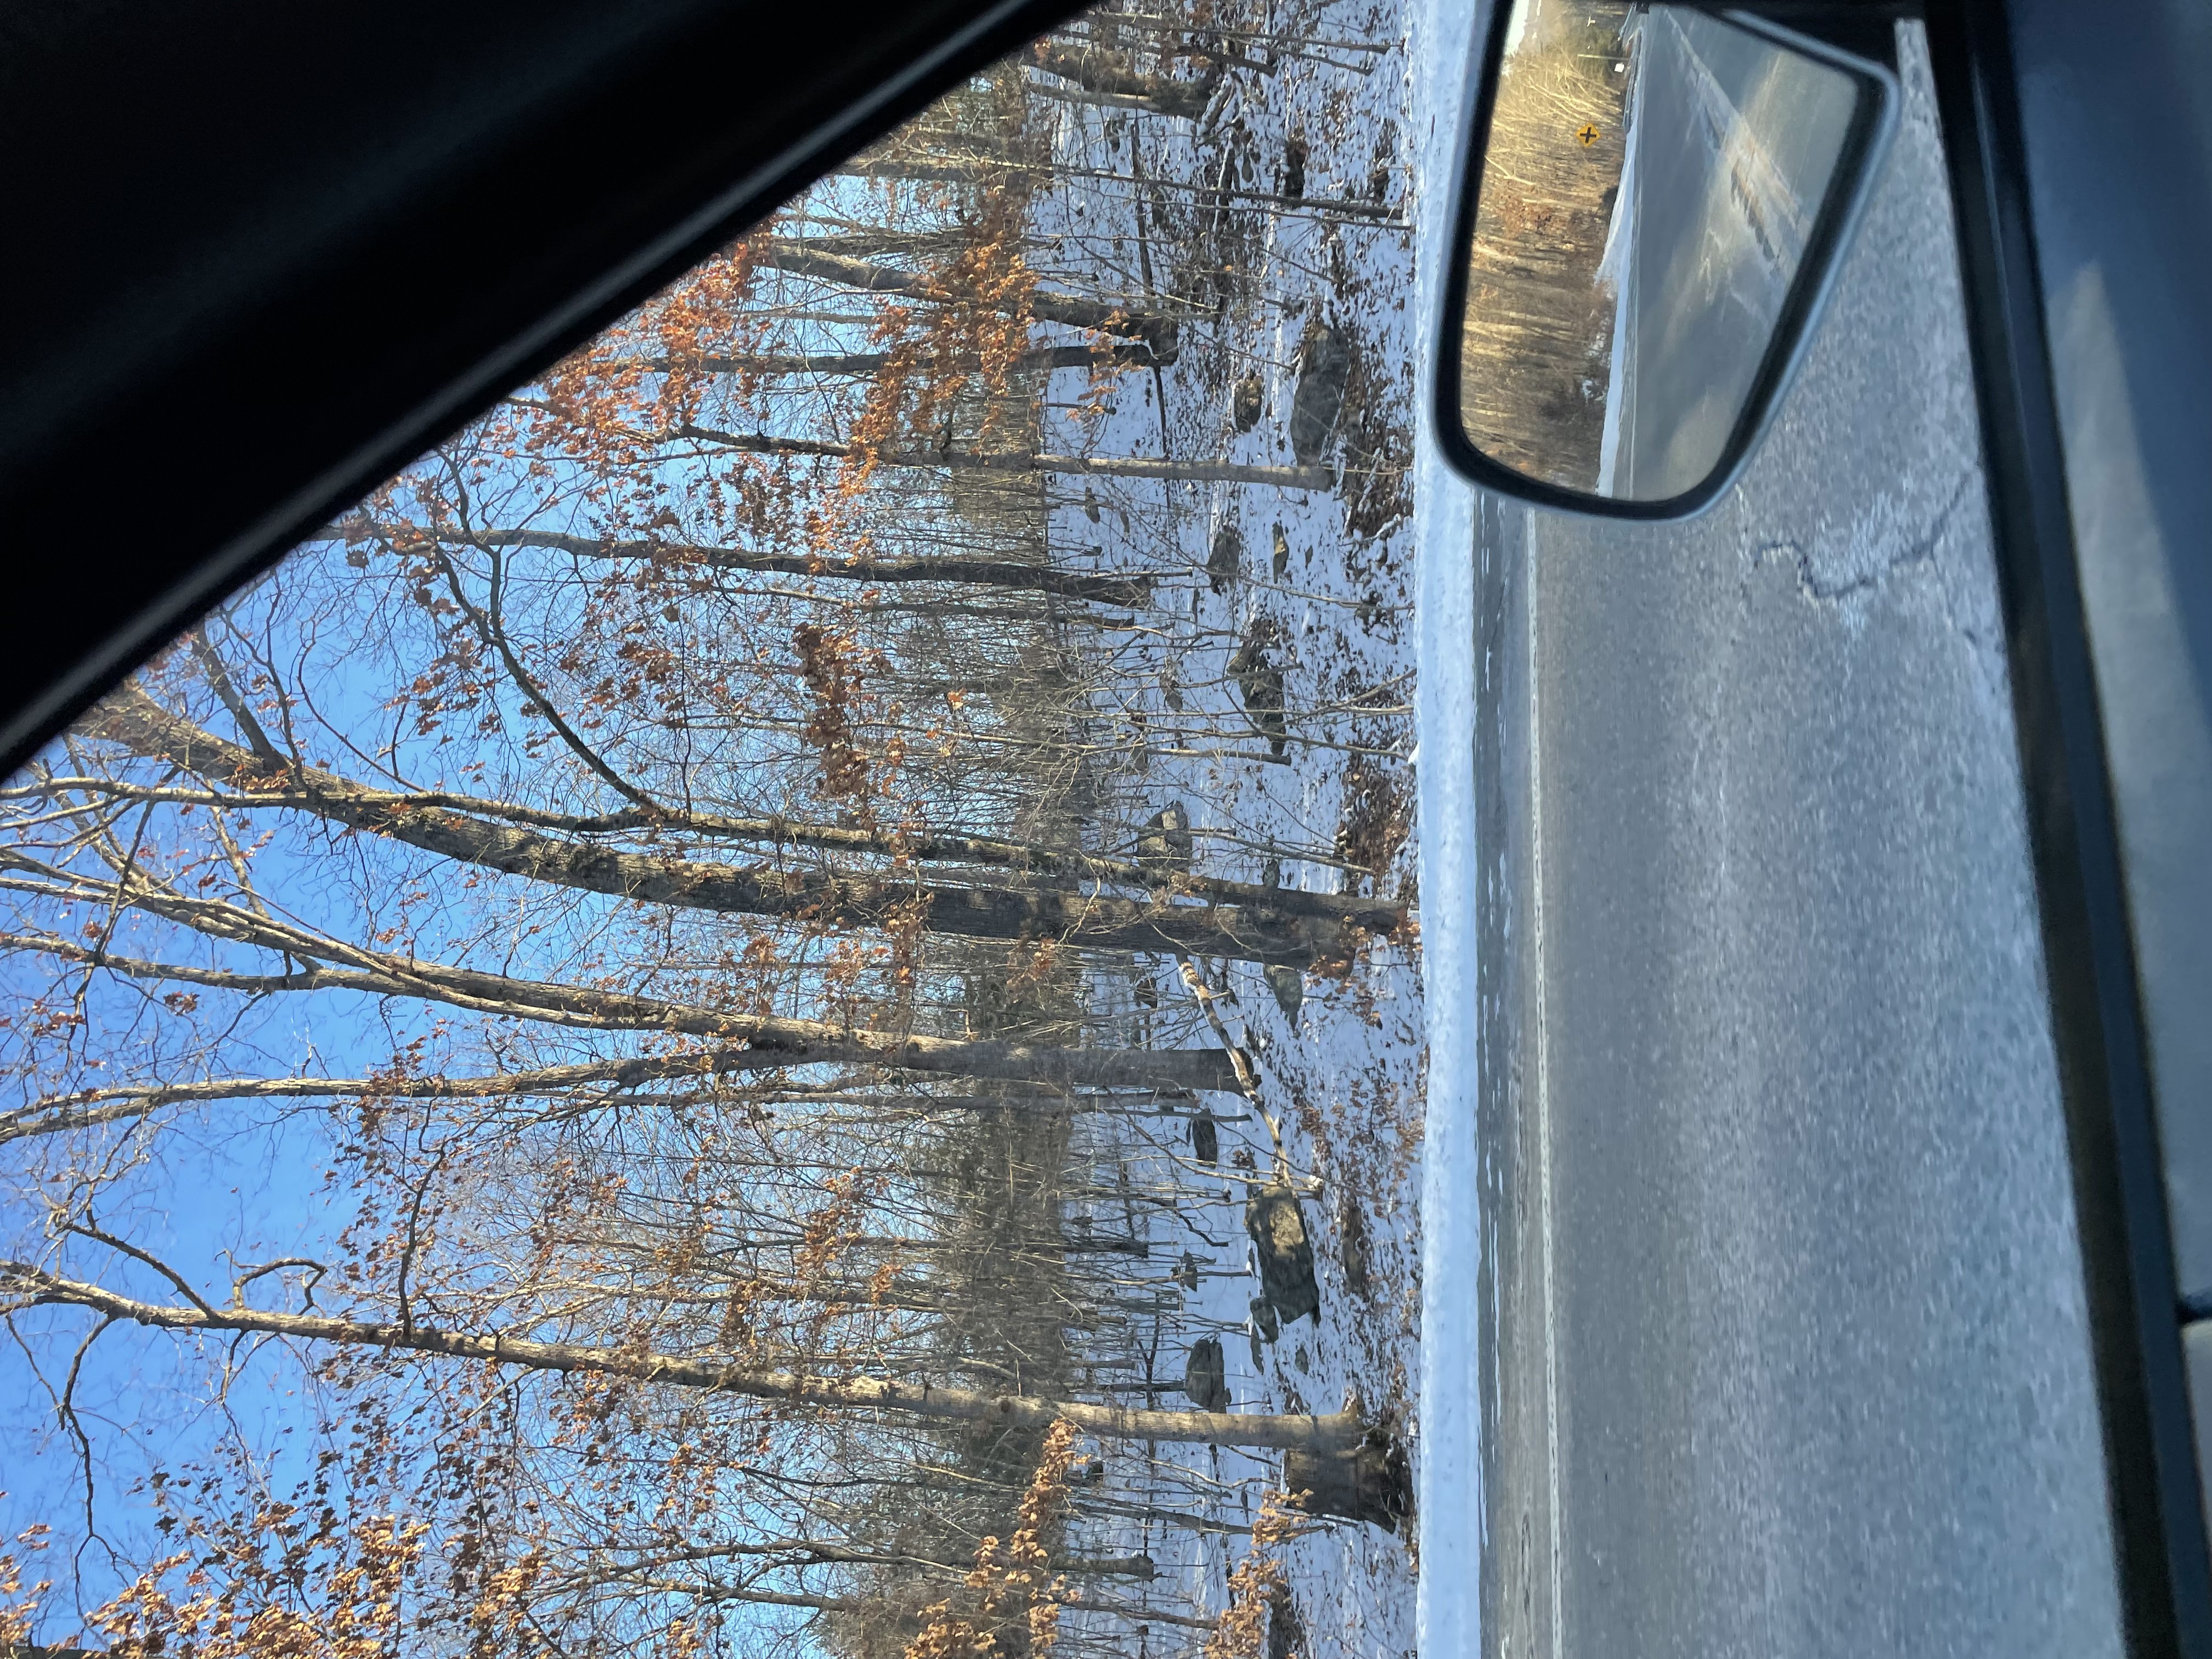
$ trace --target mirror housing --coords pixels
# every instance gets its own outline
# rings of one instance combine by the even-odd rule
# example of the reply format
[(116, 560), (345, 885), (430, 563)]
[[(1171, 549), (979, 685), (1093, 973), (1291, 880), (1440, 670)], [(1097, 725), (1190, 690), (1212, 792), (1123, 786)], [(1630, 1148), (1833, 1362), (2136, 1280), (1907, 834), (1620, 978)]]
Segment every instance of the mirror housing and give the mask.
[(1796, 373), (1894, 129), (1899, 99), (1891, 17), (1863, 7), (1780, 7), (1789, 23), (1744, 9), (1601, 0), (1499, 0), (1480, 58), (1459, 171), (1434, 390), (1438, 438), (1453, 465), (1485, 489), (1547, 507), (1626, 520), (1682, 520), (1724, 495), (1747, 464)]

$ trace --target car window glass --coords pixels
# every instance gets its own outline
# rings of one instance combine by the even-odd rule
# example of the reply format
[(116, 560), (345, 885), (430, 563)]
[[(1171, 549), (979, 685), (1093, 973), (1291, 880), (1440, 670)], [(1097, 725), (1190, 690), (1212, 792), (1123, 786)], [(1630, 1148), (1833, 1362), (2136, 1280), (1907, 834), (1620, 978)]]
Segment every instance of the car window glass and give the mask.
[(121, 1652), (340, 1656), (467, 1644), (471, 1652), (1287, 1653), (1329, 1620), (1394, 1653), (1413, 1647), (1408, 1517), (1422, 1053), (1411, 736), (1412, 202), (1399, 9), (1170, 3), (1091, 11), (968, 82), (353, 507), (150, 664), (0, 793), (0, 1011), (9, 1463), (0, 1632)]

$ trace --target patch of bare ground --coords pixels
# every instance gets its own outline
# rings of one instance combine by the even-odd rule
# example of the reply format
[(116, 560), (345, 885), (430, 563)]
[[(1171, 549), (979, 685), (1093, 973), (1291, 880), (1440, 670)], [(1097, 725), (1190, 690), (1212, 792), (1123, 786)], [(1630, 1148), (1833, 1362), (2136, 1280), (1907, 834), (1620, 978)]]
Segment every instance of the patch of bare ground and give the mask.
[(1411, 406), (1401, 362), (1388, 363), (1377, 351), (1354, 336), (1340, 420), (1343, 431), (1343, 495), (1346, 504), (1347, 529), (1362, 542), (1372, 542), (1411, 511), (1413, 440), (1410, 426), (1397, 414)]
[(1343, 802), (1334, 836), (1334, 849), (1339, 859), (1366, 873), (1362, 881), (1370, 888), (1379, 887), (1411, 834), (1414, 794), (1408, 769), (1367, 754), (1353, 754), (1346, 769), (1343, 783)]
[[(1316, 1087), (1301, 1079), (1289, 1090), (1291, 1115), (1328, 1198), (1321, 1231), (1329, 1306), (1345, 1310), (1339, 1328), (1351, 1332), (1357, 1360), (1351, 1368), (1365, 1395), (1381, 1412), (1409, 1414), (1411, 1394), (1401, 1338), (1418, 1319), (1419, 1228), (1408, 1224), (1416, 1196), (1424, 1123), (1421, 1079), (1380, 1070), (1370, 1076), (1338, 1073)], [(1417, 1013), (1390, 1036), (1393, 1042), (1419, 1043)], [(1366, 976), (1359, 974), (1334, 994), (1357, 998)], [(1366, 1011), (1378, 1026), (1387, 1019), (1370, 996)]]

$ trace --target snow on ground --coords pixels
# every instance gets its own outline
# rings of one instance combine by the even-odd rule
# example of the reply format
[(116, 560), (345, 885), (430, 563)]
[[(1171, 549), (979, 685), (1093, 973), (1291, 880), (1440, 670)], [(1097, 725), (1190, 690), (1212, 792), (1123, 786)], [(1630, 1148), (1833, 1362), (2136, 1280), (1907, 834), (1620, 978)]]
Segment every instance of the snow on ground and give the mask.
[[(1428, 1571), (1419, 1579), (1414, 1644), (1425, 1655), (1480, 1653), (1479, 1553), (1486, 1546), (1480, 1455), (1478, 1318), (1473, 1296), (1481, 1251), (1475, 1121), (1477, 1070), (1474, 742), (1477, 678), (1475, 492), (1446, 466), (1430, 427), (1431, 403), (1419, 398), (1412, 532), (1419, 550), (1417, 592), (1419, 866), (1424, 902), (1428, 1052), (1421, 1198), (1420, 1431), (1413, 1451)], [(1456, 200), (1461, 125), (1474, 53), (1488, 31), (1492, 5), (1413, 0), (1408, 21), (1410, 128), (1414, 136), (1411, 196), (1418, 204), (1416, 384), (1426, 385), (1443, 327), (1443, 289), (1450, 224), (1443, 204)]]
[[(1291, 851), (1328, 852), (1346, 826), (1348, 780), (1359, 768), (1395, 791), (1399, 824), (1413, 818), (1414, 664), (1424, 639), (1444, 665), (1420, 691), (1431, 729), (1469, 731), (1471, 580), (1447, 556), (1432, 568), (1415, 559), (1425, 535), (1469, 548), (1466, 492), (1415, 449), (1418, 323), (1434, 301), (1414, 281), (1412, 203), (1441, 199), (1439, 148), (1416, 125), (1457, 82), (1435, 59), (1463, 62), (1464, 22), (1425, 18), (1419, 51), (1437, 83), (1409, 75), (1403, 11), (1327, 6), (1271, 25), (1281, 33), (1389, 44), (1387, 52), (1284, 61), (1271, 77), (1239, 76), (1201, 124), (1152, 119), (1136, 126), (1137, 161), (1151, 178), (1219, 177), (1224, 153), (1244, 190), (1275, 190), (1292, 135), (1305, 137), (1307, 200), (1386, 199), (1389, 220), (1297, 210), (1259, 213), (1258, 253), (1217, 324), (1187, 327), (1182, 354), (1158, 377), (1129, 374), (1089, 439), (1089, 453), (1287, 466), (1302, 342), (1317, 320), (1350, 341), (1355, 367), (1328, 458), (1351, 473), (1336, 489), (1299, 490), (1243, 483), (1074, 482), (1053, 518), (1055, 548), (1102, 546), (1103, 563), (1188, 570), (1162, 592), (1135, 702), (1154, 742), (1210, 714), (1218, 738), (1152, 763), (1122, 804), (1133, 823), (1171, 799), (1191, 809), (1201, 870), (1261, 881), (1272, 842), (1285, 885), (1337, 891), (1345, 872)], [(1257, 1283), (1247, 1267), (1242, 1159), (1264, 1176), (1272, 1152), (1259, 1122), (1225, 1123), (1212, 1196), (1150, 1222), (1155, 1264), (1192, 1252), (1203, 1276), (1181, 1297), (1180, 1343), (1217, 1325), (1237, 1411), (1330, 1412), (1351, 1397), (1417, 1447), (1422, 1296), (1421, 1152), (1427, 1046), (1419, 940), (1375, 944), (1340, 978), (1310, 973), (1292, 1019), (1254, 964), (1204, 964), (1260, 1053), (1266, 1106), (1281, 1122), (1293, 1168), (1322, 1184), (1305, 1211), (1317, 1258), (1322, 1311), (1265, 1345), (1246, 1328)], [(1337, 1522), (1290, 1541), (1282, 1556), (1310, 1653), (1400, 1656), (1415, 1648), (1416, 1554), (1407, 1535)], [(1426, 840), (1402, 840), (1375, 890), (1449, 906), (1464, 899), (1471, 763), (1448, 742), (1419, 775)], [(1164, 1577), (1147, 1602), (1219, 1611), (1248, 1539), (1135, 1521), (1114, 1546), (1154, 1555)], [(1159, 1446), (1154, 1455), (1214, 1494), (1212, 1519), (1248, 1524), (1275, 1464), (1238, 1452)], [(1229, 657), (1257, 637), (1283, 666), (1291, 739), (1280, 764), (1243, 722)], [(1106, 110), (1069, 105), (1060, 120), (1060, 154), (1081, 167), (1129, 167), (1132, 128)], [(1164, 1181), (1212, 1176), (1164, 1142), (1126, 1152), (1137, 1186), (1148, 1158)], [(1242, 565), (1233, 580), (1210, 579), (1205, 566), (1226, 525), (1242, 535)], [(1242, 434), (1232, 421), (1237, 385), (1249, 372), (1261, 381), (1264, 412)], [(1179, 1407), (1183, 1347), (1156, 1356), (1164, 1406)], [(1137, 1650), (1163, 1655), (1197, 1645), (1196, 1632), (1150, 1627)], [(1430, 961), (1472, 982), (1456, 941), (1431, 936)], [(1393, 813), (1371, 799), (1358, 834), (1388, 845)], [(1158, 1477), (1109, 1459), (1108, 1494)], [(1073, 403), (1085, 377), (1063, 372), (1048, 401)], [(1472, 1457), (1457, 1443), (1440, 1466), (1468, 1480)], [(1164, 963), (1158, 990), (1164, 1009), (1185, 996)], [(1407, 508), (1435, 500), (1434, 532)], [(1461, 1066), (1462, 1036), (1447, 1022), (1448, 1054)]]

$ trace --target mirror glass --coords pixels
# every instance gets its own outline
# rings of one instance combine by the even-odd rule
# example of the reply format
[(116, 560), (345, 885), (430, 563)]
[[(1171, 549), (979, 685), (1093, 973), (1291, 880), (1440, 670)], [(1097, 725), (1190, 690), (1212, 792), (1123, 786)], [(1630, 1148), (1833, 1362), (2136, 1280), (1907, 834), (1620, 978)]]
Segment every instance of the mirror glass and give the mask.
[(1598, 0), (1518, 0), (1506, 24), (1470, 246), (1461, 351), (1462, 417), (1469, 443), (1494, 462), (1530, 478), (1610, 500), (1658, 502), (1697, 489), (1722, 462), (1774, 337), (1842, 156), (1861, 89), (1845, 72), (1720, 18), (1681, 7), (1602, 3)]

